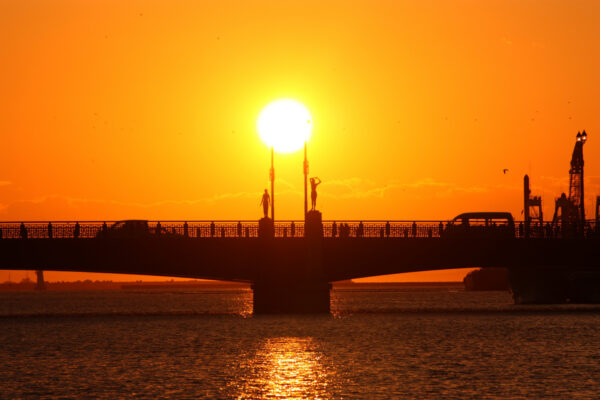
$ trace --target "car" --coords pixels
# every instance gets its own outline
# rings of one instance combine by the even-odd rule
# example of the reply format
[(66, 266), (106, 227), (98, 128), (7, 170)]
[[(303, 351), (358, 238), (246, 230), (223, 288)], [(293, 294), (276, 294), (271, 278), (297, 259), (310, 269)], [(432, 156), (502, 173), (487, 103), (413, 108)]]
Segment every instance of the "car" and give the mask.
[(443, 237), (483, 237), (506, 238), (515, 238), (515, 224), (512, 215), (508, 212), (470, 212), (458, 215), (449, 223), (443, 232)]
[(112, 237), (141, 237), (149, 235), (151, 233), (148, 224), (148, 220), (124, 220), (122, 221), (118, 221), (114, 223), (109, 227), (105, 227), (99, 232), (97, 236)]

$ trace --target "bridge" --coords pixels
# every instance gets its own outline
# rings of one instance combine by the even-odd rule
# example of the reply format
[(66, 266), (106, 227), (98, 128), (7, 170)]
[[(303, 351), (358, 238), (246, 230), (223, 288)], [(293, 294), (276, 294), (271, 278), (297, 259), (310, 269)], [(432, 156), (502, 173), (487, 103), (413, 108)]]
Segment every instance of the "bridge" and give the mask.
[[(555, 288), (557, 282), (571, 282), (581, 276), (588, 283), (600, 276), (600, 225), (594, 220), (587, 221), (579, 237), (566, 236), (564, 227), (548, 224), (529, 226), (523, 221), (501, 226), (467, 225), (456, 231), (456, 221), (321, 221), (319, 212), (311, 212), (306, 221), (277, 221), (274, 225), (269, 218), (258, 221), (206, 221), (50, 222), (0, 222), (0, 269), (71, 271), (152, 275), (250, 282), (254, 291), (254, 310), (258, 313), (283, 312), (329, 312), (329, 284), (334, 281), (388, 274), (458, 268), (507, 267), (512, 275), (511, 285), (525, 296), (537, 296), (538, 300), (554, 296), (566, 296)], [(525, 281), (529, 287), (518, 288)]]
[[(258, 221), (170, 221), (72, 222), (68, 221), (42, 222), (0, 222), (0, 269), (73, 271), (185, 277), (250, 282), (254, 293), (254, 312), (259, 313), (294, 312), (329, 312), (329, 288), (333, 281), (388, 274), (456, 268), (504, 267), (508, 269), (511, 288), (516, 302), (600, 302), (600, 195), (596, 200), (596, 220), (585, 220), (583, 147), (587, 140), (587, 132), (577, 132), (571, 160), (569, 195), (563, 193), (555, 202), (555, 211), (551, 222), (543, 220), (541, 196), (531, 196), (529, 176), (524, 177), (523, 221), (515, 222), (509, 213), (465, 213), (450, 221), (325, 221), (317, 209), (305, 212), (305, 221), (275, 221), (271, 202), (271, 218), (265, 217)], [(305, 147), (305, 211), (307, 206), (306, 190), (307, 168)], [(272, 188), (274, 176), (271, 168)]]

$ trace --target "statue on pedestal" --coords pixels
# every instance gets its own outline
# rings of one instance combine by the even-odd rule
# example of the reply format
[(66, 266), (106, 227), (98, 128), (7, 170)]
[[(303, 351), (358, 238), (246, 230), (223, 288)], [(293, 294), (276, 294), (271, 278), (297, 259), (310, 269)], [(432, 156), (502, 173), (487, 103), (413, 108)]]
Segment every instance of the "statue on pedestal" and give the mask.
[(317, 193), (316, 190), (317, 186), (321, 183), (321, 180), (317, 177), (312, 177), (314, 178), (310, 178), (311, 190), (311, 210), (315, 210), (316, 208)]
[(264, 214), (264, 218), (268, 218), (268, 214), (270, 202), (270, 196), (267, 189), (266, 188), (262, 197), (260, 205), (262, 205)]

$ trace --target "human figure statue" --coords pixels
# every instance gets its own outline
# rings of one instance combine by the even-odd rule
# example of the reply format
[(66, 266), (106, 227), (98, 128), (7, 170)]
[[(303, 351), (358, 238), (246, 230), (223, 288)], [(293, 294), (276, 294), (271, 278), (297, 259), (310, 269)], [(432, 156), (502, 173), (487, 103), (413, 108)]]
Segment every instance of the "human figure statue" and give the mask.
[(267, 189), (265, 189), (264, 193), (261, 200), (261, 204), (263, 208), (264, 218), (268, 218), (268, 214), (270, 202), (270, 197)]
[(314, 178), (310, 178), (311, 190), (311, 210), (315, 210), (316, 208), (317, 193), (316, 189), (317, 187), (321, 182), (321, 180), (317, 177), (312, 177)]

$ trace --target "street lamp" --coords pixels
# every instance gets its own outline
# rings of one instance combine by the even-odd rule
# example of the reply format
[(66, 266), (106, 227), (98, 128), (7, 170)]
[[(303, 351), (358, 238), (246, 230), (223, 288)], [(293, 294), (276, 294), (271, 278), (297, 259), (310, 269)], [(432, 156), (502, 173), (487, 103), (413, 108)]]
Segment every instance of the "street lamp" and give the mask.
[(274, 182), (275, 178), (274, 163), (274, 148), (275, 147), (271, 146), (271, 164), (270, 171), (269, 176), (270, 174), (271, 188), (271, 218), (273, 222), (274, 220)]
[(304, 144), (304, 159), (303, 163), (304, 185), (304, 213), (305, 221), (307, 214), (308, 210), (307, 191), (307, 182), (308, 178), (309, 168), (307, 157), (307, 141), (305, 141)]
[(271, 148), (271, 166), (270, 170), (271, 192), (271, 217), (274, 222), (274, 152), (283, 153), (291, 153), (301, 149), (304, 144), (304, 184), (305, 194), (304, 211), (306, 217), (307, 209), (307, 178), (308, 172), (307, 149), (307, 142), (310, 136), (312, 125), (312, 118), (307, 108), (299, 102), (291, 99), (279, 99), (267, 105), (261, 112), (257, 121), (257, 129), (262, 141)]

